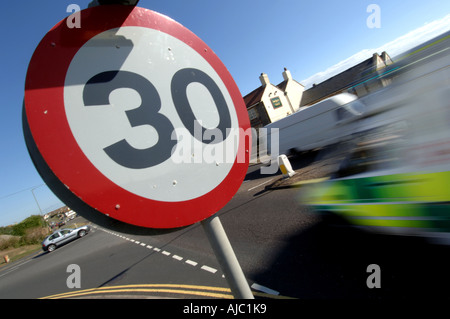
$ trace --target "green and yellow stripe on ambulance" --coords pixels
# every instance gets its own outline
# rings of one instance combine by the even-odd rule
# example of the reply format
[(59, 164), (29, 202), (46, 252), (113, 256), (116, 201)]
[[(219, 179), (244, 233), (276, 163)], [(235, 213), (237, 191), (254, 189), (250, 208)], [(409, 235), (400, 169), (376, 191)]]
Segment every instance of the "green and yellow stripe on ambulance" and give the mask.
[(380, 228), (395, 227), (397, 233), (399, 228), (404, 228), (405, 232), (424, 231), (450, 232), (450, 172), (444, 172), (398, 174), (347, 179), (336, 179), (312, 185), (305, 200), (306, 204), (314, 207), (317, 211), (330, 212), (337, 214), (355, 225)]

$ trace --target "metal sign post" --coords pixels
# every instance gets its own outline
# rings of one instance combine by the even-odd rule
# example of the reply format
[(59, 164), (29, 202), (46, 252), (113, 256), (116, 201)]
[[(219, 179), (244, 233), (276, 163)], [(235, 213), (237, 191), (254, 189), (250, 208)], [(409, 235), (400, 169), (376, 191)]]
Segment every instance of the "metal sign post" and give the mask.
[(200, 222), (201, 223), (221, 267), (227, 281), (233, 294), (236, 299), (254, 299), (253, 295), (230, 243), (219, 218), (217, 214), (216, 214)]

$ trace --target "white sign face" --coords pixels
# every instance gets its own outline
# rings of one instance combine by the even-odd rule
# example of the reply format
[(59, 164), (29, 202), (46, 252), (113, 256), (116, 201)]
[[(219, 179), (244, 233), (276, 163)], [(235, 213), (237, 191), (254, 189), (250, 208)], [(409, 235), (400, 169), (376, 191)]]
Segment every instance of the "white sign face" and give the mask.
[(83, 153), (98, 170), (115, 184), (136, 195), (158, 201), (173, 202), (189, 200), (206, 194), (222, 182), (231, 170), (238, 150), (237, 142), (233, 142), (232, 130), (239, 130), (239, 125), (235, 108), (225, 85), (218, 74), (202, 56), (185, 43), (163, 32), (139, 26), (125, 26), (100, 33), (85, 43), (74, 56), (67, 71), (64, 90), (64, 106), (71, 132)]

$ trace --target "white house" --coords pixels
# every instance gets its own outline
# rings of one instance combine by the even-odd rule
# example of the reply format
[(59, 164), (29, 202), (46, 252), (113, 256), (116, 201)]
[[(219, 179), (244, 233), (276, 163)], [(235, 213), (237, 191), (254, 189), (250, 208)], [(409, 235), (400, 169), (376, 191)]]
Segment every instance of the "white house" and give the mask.
[(245, 96), (244, 99), (249, 115), (252, 127), (261, 127), (281, 119), (290, 114), (294, 113), (298, 110), (304, 89), (303, 85), (293, 79), (291, 73), (285, 68), (282, 74), (284, 80), (277, 85), (273, 85), (269, 80), (268, 75), (262, 72), (260, 76), (261, 86), (256, 89)]
[(277, 85), (271, 84), (267, 75), (263, 72), (260, 77), (261, 86), (251, 92), (244, 97), (252, 127), (262, 127), (279, 120), (290, 114), (294, 113), (301, 107), (305, 107), (313, 105), (327, 98), (344, 92), (348, 92), (360, 97), (386, 86), (391, 82), (390, 75), (386, 75), (386, 67), (394, 63), (386, 52), (382, 52), (381, 55), (374, 53), (371, 57), (352, 67), (318, 84), (314, 84), (311, 88), (305, 89), (303, 85), (293, 79), (291, 73), (285, 68), (283, 74), (283, 81)]

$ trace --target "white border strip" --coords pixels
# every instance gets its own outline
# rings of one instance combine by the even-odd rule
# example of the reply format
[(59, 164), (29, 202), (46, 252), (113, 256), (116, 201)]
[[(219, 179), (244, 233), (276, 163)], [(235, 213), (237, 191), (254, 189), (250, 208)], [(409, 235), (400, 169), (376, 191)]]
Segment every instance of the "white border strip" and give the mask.
[(279, 292), (258, 284), (257, 283), (253, 283), (251, 286), (251, 288), (252, 288), (259, 291), (269, 294), (274, 295), (279, 295)]

